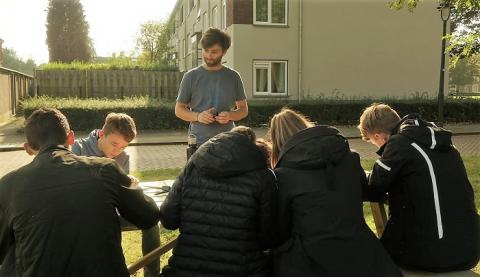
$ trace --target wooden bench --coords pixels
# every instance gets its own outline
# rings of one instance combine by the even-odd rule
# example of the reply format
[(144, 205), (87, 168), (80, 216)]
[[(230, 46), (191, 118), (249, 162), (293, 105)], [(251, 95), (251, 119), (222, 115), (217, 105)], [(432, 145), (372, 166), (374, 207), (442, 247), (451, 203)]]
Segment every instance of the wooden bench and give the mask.
[(387, 220), (388, 219), (386, 213), (384, 203), (370, 202), (371, 212), (372, 210), (372, 216), (373, 216), (376, 229), (378, 237), (381, 237), (385, 229)]
[(157, 248), (133, 263), (127, 267), (128, 269), (129, 274), (132, 275), (136, 272), (161, 256), (170, 250), (175, 246), (177, 239), (175, 238), (166, 244)]

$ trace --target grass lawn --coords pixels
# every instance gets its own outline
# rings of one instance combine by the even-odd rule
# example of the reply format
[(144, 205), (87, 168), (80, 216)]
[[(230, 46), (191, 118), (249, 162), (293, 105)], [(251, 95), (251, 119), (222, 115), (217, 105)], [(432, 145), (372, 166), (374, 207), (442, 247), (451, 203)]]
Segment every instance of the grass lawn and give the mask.
[[(141, 257), (141, 238), (140, 231), (122, 232), (122, 244), (127, 264), (130, 264)], [(480, 211), (480, 156), (470, 156), (468, 157), (463, 157), (469, 178), (475, 191), (476, 208)], [(173, 179), (178, 175), (181, 169), (177, 168), (178, 169), (164, 169), (144, 171), (134, 172), (133, 174), (142, 181)], [(369, 203), (364, 203), (364, 212), (367, 223), (370, 227), (375, 232), (374, 224)], [(161, 240), (162, 244), (169, 241), (178, 235), (178, 231), (170, 231), (163, 229), (161, 231)], [(362, 160), (362, 165), (364, 169), (369, 170), (373, 167), (375, 160)], [(161, 267), (165, 266), (171, 253), (168, 253), (161, 258)], [(474, 271), (480, 274), (480, 264), (478, 264)], [(143, 272), (139, 271), (137, 276), (143, 276)]]

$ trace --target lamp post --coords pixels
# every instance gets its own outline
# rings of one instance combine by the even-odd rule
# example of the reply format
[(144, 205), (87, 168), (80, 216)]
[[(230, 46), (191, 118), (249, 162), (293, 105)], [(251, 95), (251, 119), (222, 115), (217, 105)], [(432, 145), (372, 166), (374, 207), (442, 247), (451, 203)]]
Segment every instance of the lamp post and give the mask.
[(445, 54), (446, 40), (445, 38), (447, 30), (447, 23), (450, 17), (451, 11), (451, 7), (448, 2), (445, 1), (437, 8), (440, 12), (441, 19), (443, 22), (442, 45), (441, 50), (441, 58), (440, 79), (439, 83), (438, 104), (438, 120), (440, 124), (444, 124), (444, 88), (445, 66)]

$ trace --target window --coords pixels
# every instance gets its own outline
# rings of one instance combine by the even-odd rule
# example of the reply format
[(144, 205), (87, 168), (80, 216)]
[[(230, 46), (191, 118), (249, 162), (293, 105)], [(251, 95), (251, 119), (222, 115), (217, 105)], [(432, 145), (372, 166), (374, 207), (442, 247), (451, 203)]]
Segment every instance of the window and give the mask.
[[(178, 41), (177, 39), (175, 43), (176, 53), (177, 53), (181, 55), (182, 51), (181, 53), (181, 47), (179, 39)], [(176, 59), (179, 58), (179, 56), (178, 58), (176, 54), (175, 57)]]
[(287, 4), (287, 0), (254, 0), (254, 20), (255, 24), (283, 25), (287, 25), (287, 13), (288, 9)]
[(207, 12), (204, 12), (203, 17), (203, 32), (207, 32), (205, 31), (207, 30), (209, 25), (208, 26), (208, 21)]
[(211, 26), (217, 28), (218, 28), (218, 9), (216, 5), (212, 10), (212, 19)]
[(287, 95), (287, 61), (254, 61), (254, 95)]
[(191, 52), (194, 53), (194, 51), (198, 50), (197, 49), (197, 38), (196, 34), (195, 34), (191, 36)]
[(196, 1), (192, 0), (189, 0), (189, 10), (190, 12), (193, 8), (195, 4), (194, 2)]
[(181, 6), (179, 12), (179, 19), (180, 23), (183, 23), (183, 6)]
[(184, 38), (182, 41), (182, 50), (183, 50), (182, 54), (184, 54), (181, 56), (186, 57), (187, 54), (186, 47), (187, 49), (186, 45), (186, 41)]
[(222, 0), (222, 10), (221, 25), (221, 29), (226, 29), (227, 25), (226, 18), (227, 20), (227, 13), (226, 4), (226, 0)]

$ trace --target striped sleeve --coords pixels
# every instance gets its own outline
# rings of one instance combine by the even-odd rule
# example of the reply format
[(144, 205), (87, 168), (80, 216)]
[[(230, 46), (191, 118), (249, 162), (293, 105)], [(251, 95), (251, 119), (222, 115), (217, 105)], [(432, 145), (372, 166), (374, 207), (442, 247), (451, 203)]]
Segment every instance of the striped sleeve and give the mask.
[(398, 142), (393, 141), (388, 143), (380, 159), (377, 160), (374, 165), (368, 181), (368, 189), (367, 198), (371, 201), (382, 201), (391, 188), (398, 180), (402, 171), (402, 169), (407, 162), (406, 152), (403, 148), (402, 144)]

